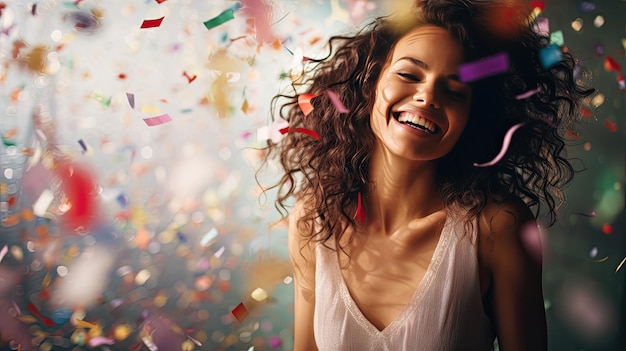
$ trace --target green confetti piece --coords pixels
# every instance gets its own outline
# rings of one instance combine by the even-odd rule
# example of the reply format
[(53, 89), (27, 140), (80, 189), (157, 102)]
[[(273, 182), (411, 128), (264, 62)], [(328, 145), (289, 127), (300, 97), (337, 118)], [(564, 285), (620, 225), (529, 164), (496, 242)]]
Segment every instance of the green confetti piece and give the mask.
[(111, 97), (106, 98), (100, 94), (96, 93), (92, 93), (90, 97), (101, 104), (105, 107), (109, 107), (111, 102)]
[(16, 146), (17, 144), (17, 143), (10, 139), (3, 136), (1, 138), (4, 145), (8, 147), (11, 146)]
[(234, 19), (234, 12), (232, 8), (227, 10), (226, 10), (217, 16), (211, 19), (204, 22), (203, 23), (208, 30), (209, 30), (218, 26), (230, 20)]
[(560, 29), (559, 31), (552, 32), (550, 36), (550, 44), (555, 44), (559, 46), (563, 46), (564, 44), (564, 40), (563, 33)]

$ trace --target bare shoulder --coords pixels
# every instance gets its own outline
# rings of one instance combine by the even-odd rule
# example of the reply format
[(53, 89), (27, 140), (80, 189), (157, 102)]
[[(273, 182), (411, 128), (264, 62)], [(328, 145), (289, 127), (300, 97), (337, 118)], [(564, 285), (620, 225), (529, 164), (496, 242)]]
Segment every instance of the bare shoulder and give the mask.
[(491, 236), (495, 235), (499, 236), (506, 235), (511, 235), (518, 231), (530, 222), (534, 222), (534, 216), (526, 204), (520, 198), (508, 198), (490, 201), (482, 212), (479, 218), (479, 232), (481, 236), (484, 235)]
[(508, 199), (489, 203), (479, 217), (478, 221), (479, 243), (479, 254), (489, 276), (489, 291), (487, 295), (501, 350), (546, 350), (547, 336), (542, 287), (541, 237), (534, 216), (524, 202), (518, 199)]
[(298, 199), (289, 215), (288, 222), (288, 249), (290, 258), (296, 280), (300, 285), (307, 290), (313, 290), (314, 285), (315, 259), (315, 241), (310, 240), (311, 230), (310, 223), (301, 220), (305, 215), (307, 211), (307, 201), (304, 199)]

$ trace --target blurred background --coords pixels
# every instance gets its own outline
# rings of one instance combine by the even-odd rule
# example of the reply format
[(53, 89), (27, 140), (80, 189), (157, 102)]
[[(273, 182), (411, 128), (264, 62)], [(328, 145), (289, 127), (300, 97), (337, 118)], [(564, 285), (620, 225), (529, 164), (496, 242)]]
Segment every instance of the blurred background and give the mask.
[[(275, 181), (273, 164), (257, 177), (264, 142), (272, 134), (269, 128), (270, 98), (288, 86), (304, 57), (322, 56), (325, 41), (330, 35), (356, 29), (372, 18), (408, 2), (349, 0), (253, 1), (132, 0), (0, 1), (0, 135), (0, 350), (291, 350), (293, 336), (292, 281), (286, 248), (286, 229), (273, 205), (272, 193), (262, 196), (260, 188)], [(622, 267), (626, 254), (624, 195), (626, 164), (626, 81), (626, 2), (621, 0), (594, 1), (549, 0), (531, 2), (548, 21), (553, 41), (580, 57), (580, 63), (592, 73), (591, 85), (598, 90), (579, 128), (568, 134), (568, 151), (580, 173), (567, 189), (568, 200), (557, 225), (545, 229), (544, 288), (551, 350), (626, 350), (626, 267)]]

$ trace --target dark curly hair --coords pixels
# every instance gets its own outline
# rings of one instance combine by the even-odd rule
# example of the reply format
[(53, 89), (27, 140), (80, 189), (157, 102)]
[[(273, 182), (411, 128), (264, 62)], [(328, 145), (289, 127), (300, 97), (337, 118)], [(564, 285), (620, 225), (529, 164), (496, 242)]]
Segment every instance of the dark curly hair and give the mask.
[[(375, 141), (369, 117), (372, 110), (376, 85), (380, 74), (397, 41), (415, 27), (426, 24), (435, 25), (445, 29), (460, 43), (467, 63), (503, 51), (508, 53), (510, 68), (508, 72), (470, 83), (472, 90), (472, 103), (467, 125), (453, 150), (438, 161), (438, 186), (445, 205), (458, 204), (467, 209), (466, 224), (472, 223), (489, 202), (518, 196), (539, 215), (541, 206), (546, 206), (550, 226), (556, 221), (556, 212), (563, 199), (562, 187), (573, 179), (574, 169), (565, 155), (565, 131), (572, 129), (581, 116), (581, 106), (594, 91), (581, 85), (582, 71), (572, 55), (564, 52), (560, 61), (548, 69), (542, 68), (539, 51), (551, 44), (549, 38), (533, 30), (535, 23), (526, 12), (514, 7), (506, 8), (513, 24), (505, 37), (490, 27), (494, 11), (503, 9), (500, 1), (430, 1), (418, 1), (415, 7), (400, 16), (379, 17), (355, 35), (335, 35), (328, 40), (329, 55), (320, 59), (309, 59), (299, 79), (292, 79), (292, 93), (276, 95), (272, 101), (273, 120), (279, 117), (288, 121), (290, 128), (306, 128), (318, 133), (319, 139), (303, 133), (287, 133), (280, 143), (268, 143), (266, 161), (277, 158), (285, 173), (274, 187), (278, 189), (276, 206), (284, 217), (291, 198), (303, 198), (306, 203), (304, 215), (299, 220), (310, 232), (310, 238), (324, 243), (332, 237), (339, 246), (339, 239), (348, 227), (356, 225), (354, 217), (358, 194), (369, 187), (368, 165)], [(501, 148), (505, 132), (518, 123), (525, 124), (516, 133), (504, 158), (491, 167), (477, 167), (473, 164), (492, 160)], [(298, 106), (298, 94), (309, 93), (317, 96), (311, 100), (314, 110), (306, 117)], [(343, 114), (336, 110), (326, 90), (332, 90), (350, 111)], [(537, 88), (537, 93), (528, 98), (518, 100), (515, 96)]]

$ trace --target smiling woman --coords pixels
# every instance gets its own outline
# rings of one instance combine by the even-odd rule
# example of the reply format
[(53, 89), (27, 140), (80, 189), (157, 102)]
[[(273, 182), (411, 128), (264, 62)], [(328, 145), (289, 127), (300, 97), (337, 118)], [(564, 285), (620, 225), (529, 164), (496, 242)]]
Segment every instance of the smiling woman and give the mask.
[[(289, 246), (295, 281), (295, 350), (492, 350), (496, 337), (501, 350), (545, 350), (547, 336), (541, 277), (541, 261), (534, 243), (539, 242), (536, 220), (544, 206), (551, 225), (560, 204), (562, 186), (572, 179), (573, 169), (563, 152), (563, 131), (577, 121), (581, 103), (594, 91), (581, 86), (574, 76), (575, 60), (568, 52), (548, 68), (541, 66), (541, 51), (549, 47), (549, 38), (533, 32), (533, 23), (521, 1), (419, 1), (400, 16), (381, 17), (355, 35), (335, 36), (329, 40), (330, 54), (321, 60), (311, 59), (305, 80), (293, 83), (293, 93), (274, 97), (277, 115), (287, 121), (290, 130), (300, 128), (316, 132), (320, 139), (297, 133), (287, 133), (282, 141), (268, 145), (268, 158), (277, 157), (285, 172), (278, 184), (278, 206), (286, 210), (291, 197), (297, 200), (289, 215)], [(479, 79), (465, 82), (459, 73), (468, 64), (505, 53), (507, 70)], [(314, 109), (305, 113), (298, 107), (298, 95), (309, 94)], [(494, 26), (494, 14), (506, 14), (507, 24)], [(339, 110), (326, 92), (331, 91), (347, 108)], [(499, 160), (488, 167), (476, 167), (475, 163), (493, 159), (497, 154)], [(504, 154), (501, 149), (505, 135), (511, 140), (511, 130), (516, 132)], [(523, 100), (516, 98), (531, 89), (537, 92)]]

